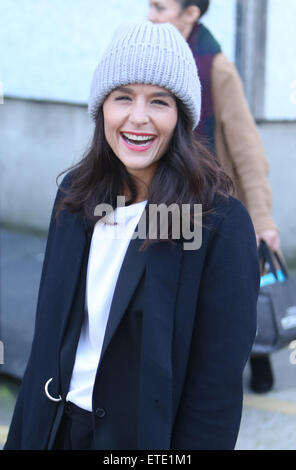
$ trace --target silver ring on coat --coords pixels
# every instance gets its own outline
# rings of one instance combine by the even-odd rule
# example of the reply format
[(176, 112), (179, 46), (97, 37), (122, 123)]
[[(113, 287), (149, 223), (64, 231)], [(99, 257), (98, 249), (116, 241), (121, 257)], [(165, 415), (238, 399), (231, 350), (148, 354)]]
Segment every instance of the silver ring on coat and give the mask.
[(59, 394), (59, 397), (57, 398), (52, 397), (49, 392), (48, 389), (50, 383), (52, 382), (53, 378), (50, 378), (45, 384), (45, 388), (44, 386), (46, 396), (52, 401), (54, 402), (58, 402), (62, 401), (62, 398)]

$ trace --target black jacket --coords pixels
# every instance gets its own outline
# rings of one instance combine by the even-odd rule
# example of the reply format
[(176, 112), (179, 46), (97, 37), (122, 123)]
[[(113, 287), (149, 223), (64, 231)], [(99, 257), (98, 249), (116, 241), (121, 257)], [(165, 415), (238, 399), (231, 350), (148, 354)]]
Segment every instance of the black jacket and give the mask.
[[(167, 242), (158, 243), (143, 252), (137, 251), (142, 241), (137, 239), (131, 241), (120, 272), (111, 307), (100, 363), (102, 365), (122, 319), (129, 314), (141, 284), (141, 330), (141, 357), (139, 367), (137, 406), (137, 449), (234, 449), (241, 419), (243, 391), (242, 386), (243, 371), (251, 349), (256, 329), (256, 306), (259, 289), (259, 264), (254, 229), (247, 211), (236, 198), (227, 199), (218, 198), (214, 213), (208, 217), (201, 248), (195, 251), (183, 250), (181, 243), (172, 244)], [(68, 388), (74, 357), (65, 352), (65, 333), (72, 329), (77, 344), (84, 310), (74, 301), (80, 289), (80, 303), (84, 297), (81, 279), (85, 272), (90, 236), (80, 215), (62, 211), (58, 224), (52, 215), (39, 291), (34, 338), (30, 356), (17, 401), (5, 449), (45, 449), (50, 448)], [(47, 398), (44, 387), (49, 378), (53, 379), (49, 387), (52, 396), (62, 397), (62, 403), (55, 403)], [(96, 414), (98, 373), (93, 396), (94, 422), (101, 419)], [(73, 314), (73, 304), (77, 310)]]

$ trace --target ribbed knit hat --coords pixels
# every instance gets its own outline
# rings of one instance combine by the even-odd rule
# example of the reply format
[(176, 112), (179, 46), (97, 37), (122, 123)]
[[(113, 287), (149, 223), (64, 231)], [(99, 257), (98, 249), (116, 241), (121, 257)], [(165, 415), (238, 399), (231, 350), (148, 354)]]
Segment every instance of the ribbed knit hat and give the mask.
[(194, 58), (186, 41), (176, 28), (169, 23), (155, 24), (146, 20), (141, 22), (122, 25), (115, 33), (111, 42), (106, 50), (95, 71), (92, 83), (88, 107), (90, 116), (96, 121), (97, 112), (110, 92), (120, 86), (130, 84), (149, 84), (163, 87), (170, 91), (183, 102), (192, 121), (193, 129), (197, 127), (200, 119), (201, 105), (201, 87)]

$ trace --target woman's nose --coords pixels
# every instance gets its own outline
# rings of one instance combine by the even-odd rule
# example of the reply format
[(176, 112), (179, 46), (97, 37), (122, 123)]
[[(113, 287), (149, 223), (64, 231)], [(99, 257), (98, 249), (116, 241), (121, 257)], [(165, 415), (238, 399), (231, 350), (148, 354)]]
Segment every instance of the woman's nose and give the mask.
[(139, 125), (141, 124), (145, 124), (150, 121), (149, 120), (149, 116), (147, 108), (144, 104), (140, 103), (134, 103), (131, 109), (129, 118), (131, 122), (131, 123)]
[(147, 15), (147, 19), (152, 22), (155, 23), (157, 22), (157, 17), (153, 9), (151, 8), (150, 8)]

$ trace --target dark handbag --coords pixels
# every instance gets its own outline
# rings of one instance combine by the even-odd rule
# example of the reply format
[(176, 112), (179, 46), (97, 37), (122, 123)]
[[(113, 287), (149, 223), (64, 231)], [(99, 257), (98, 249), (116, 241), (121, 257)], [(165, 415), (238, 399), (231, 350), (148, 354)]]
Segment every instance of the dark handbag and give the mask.
[[(252, 354), (269, 354), (286, 346), (291, 342), (296, 339), (296, 281), (290, 276), (286, 267), (278, 253), (271, 253), (265, 242), (261, 242), (259, 248), (259, 257), (265, 267), (268, 266), (268, 273), (273, 275), (274, 282), (260, 287), (260, 291), (257, 306), (257, 330), (255, 339), (252, 350)], [(273, 255), (280, 268), (283, 275), (283, 280), (279, 281), (279, 272), (276, 268)]]

